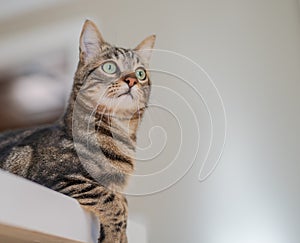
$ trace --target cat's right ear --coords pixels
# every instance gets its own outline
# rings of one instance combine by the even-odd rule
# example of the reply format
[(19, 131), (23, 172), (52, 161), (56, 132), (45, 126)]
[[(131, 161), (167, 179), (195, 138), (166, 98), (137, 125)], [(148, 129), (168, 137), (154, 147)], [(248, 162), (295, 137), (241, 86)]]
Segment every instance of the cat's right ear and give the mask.
[(105, 42), (100, 32), (94, 22), (90, 21), (91, 20), (86, 20), (83, 26), (80, 38), (80, 61), (84, 63), (87, 63), (93, 59), (96, 55), (100, 53), (101, 47), (101, 45)]

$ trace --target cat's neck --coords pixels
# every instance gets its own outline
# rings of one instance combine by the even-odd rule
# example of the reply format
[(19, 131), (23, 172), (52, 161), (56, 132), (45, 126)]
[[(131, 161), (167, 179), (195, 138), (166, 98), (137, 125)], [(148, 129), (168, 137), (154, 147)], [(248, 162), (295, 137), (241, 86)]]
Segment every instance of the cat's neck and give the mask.
[(136, 144), (136, 136), (137, 130), (141, 120), (143, 111), (137, 111), (132, 117), (128, 118), (123, 118), (115, 116), (108, 114), (96, 114), (95, 119), (95, 130), (99, 133), (100, 133), (104, 130), (106, 131), (110, 131), (112, 135), (122, 136), (123, 137), (127, 139), (132, 141), (132, 143)]

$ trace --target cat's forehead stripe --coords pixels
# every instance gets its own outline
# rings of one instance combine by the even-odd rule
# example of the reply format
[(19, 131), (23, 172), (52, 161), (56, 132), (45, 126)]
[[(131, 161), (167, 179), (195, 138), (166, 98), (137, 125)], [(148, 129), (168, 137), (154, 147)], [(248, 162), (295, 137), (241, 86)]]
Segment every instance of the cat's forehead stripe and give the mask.
[(126, 50), (123, 48), (116, 48), (118, 52), (120, 52), (125, 58), (126, 54)]
[(111, 58), (116, 58), (117, 60), (121, 59), (126, 60), (128, 58), (133, 60), (137, 63), (140, 63), (140, 58), (135, 54), (133, 50), (129, 49), (122, 48), (116, 47), (111, 47), (106, 51), (108, 52), (106, 57)]
[[(134, 54), (132, 50), (123, 48), (116, 48), (117, 52), (121, 54), (124, 59), (129, 58), (131, 58), (131, 60), (134, 56)], [(118, 56), (117, 57), (118, 59)]]
[(136, 62), (139, 63), (140, 61), (140, 60), (138, 56), (136, 55), (135, 54)]
[(142, 62), (138, 55), (136, 54), (134, 50), (113, 46), (109, 44), (104, 43), (101, 47), (101, 53), (103, 54), (100, 54), (101, 59), (114, 59), (117, 61), (121, 61), (122, 65), (128, 66), (125, 68), (130, 68), (131, 65), (137, 64), (141, 64)]

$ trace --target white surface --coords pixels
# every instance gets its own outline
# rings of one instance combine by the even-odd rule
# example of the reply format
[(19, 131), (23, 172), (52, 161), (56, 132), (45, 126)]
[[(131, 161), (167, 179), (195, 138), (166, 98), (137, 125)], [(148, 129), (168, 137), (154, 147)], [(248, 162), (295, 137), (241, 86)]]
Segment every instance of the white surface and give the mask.
[(70, 240), (87, 243), (93, 243), (97, 240), (99, 229), (99, 223), (95, 216), (81, 208), (77, 201), (73, 199), (22, 178), (9, 174), (0, 170), (0, 191), (1, 195), (0, 206), (0, 225), (3, 225), (15, 227), (39, 233)]

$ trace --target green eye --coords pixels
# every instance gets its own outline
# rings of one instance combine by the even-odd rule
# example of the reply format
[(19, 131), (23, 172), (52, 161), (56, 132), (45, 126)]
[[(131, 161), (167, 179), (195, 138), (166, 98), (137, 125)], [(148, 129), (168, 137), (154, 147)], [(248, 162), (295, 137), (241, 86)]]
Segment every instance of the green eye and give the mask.
[(117, 69), (117, 67), (115, 63), (111, 62), (107, 62), (103, 64), (102, 67), (103, 71), (109, 74), (112, 74), (116, 73)]
[(135, 74), (138, 79), (142, 81), (146, 79), (147, 76), (145, 70), (141, 68), (138, 68), (135, 72)]

